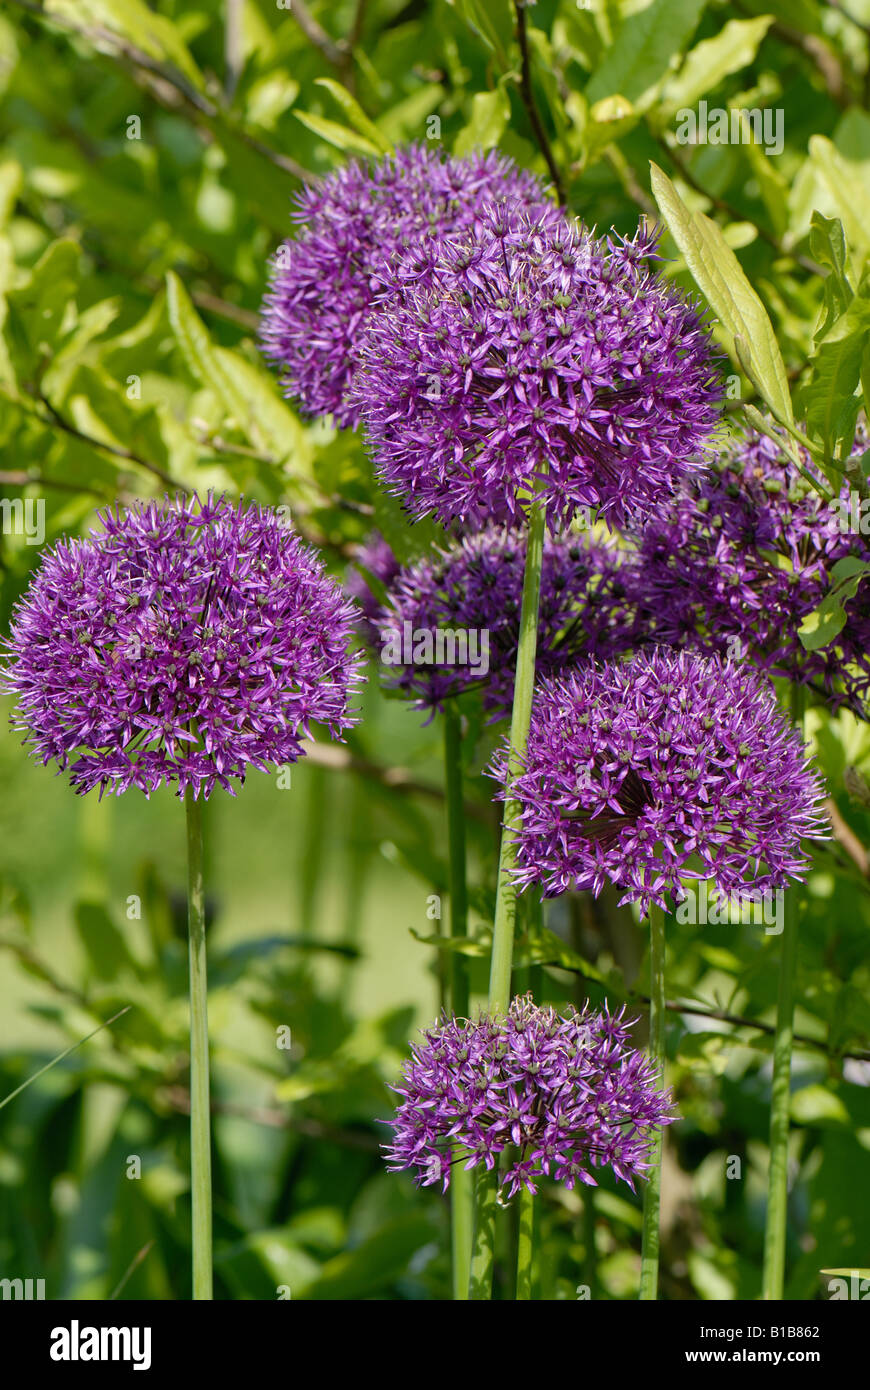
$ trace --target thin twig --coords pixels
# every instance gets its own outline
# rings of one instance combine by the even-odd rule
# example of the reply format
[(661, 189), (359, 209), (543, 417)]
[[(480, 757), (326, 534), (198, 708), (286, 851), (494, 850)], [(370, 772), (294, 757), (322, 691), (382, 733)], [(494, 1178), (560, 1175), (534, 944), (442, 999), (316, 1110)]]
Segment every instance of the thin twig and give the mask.
[(538, 144), (548, 169), (560, 206), (565, 206), (568, 201), (560, 171), (554, 157), (550, 143), (534, 98), (524, 0), (515, 0), (516, 26), (517, 39), (521, 55), (520, 95)]
[(843, 848), (865, 878), (870, 876), (870, 855), (855, 833), (843, 818), (833, 798), (827, 798), (824, 804), (832, 826), (835, 839)]
[(227, 104), (231, 103), (238, 85), (244, 61), (243, 44), (243, 16), (244, 0), (224, 0), (224, 44), (225, 72), (224, 91)]
[[(734, 1014), (726, 1010), (722, 1010), (678, 1000), (665, 1000), (665, 1008), (671, 1012), (695, 1016), (721, 1022), (771, 1035), (776, 1032), (775, 1026), (758, 1020)], [(843, 1051), (831, 1047), (822, 1040), (796, 1031), (793, 1042), (819, 1051), (827, 1055), (861, 1061), (870, 1061), (870, 1051), (861, 1050)], [(627, 1001), (639, 1003), (647, 1008), (650, 1003), (650, 996), (634, 991), (626, 991), (624, 996)], [(588, 979), (580, 967), (565, 966), (560, 964), (558, 968)]]
[[(302, 745), (306, 760), (314, 764), (336, 772), (350, 772), (377, 783), (385, 788), (438, 801), (444, 801), (444, 791), (440, 785), (416, 780), (405, 768), (397, 766), (384, 766), (359, 757), (340, 745), (319, 743), (307, 739)], [(466, 800), (465, 807), (466, 816), (489, 824), (489, 808)]]
[(113, 1291), (110, 1295), (110, 1301), (117, 1299), (119, 1295), (135, 1271), (142, 1263), (150, 1252), (155, 1243), (155, 1239), (151, 1239), (138, 1252), (134, 1257), (121, 1279)]
[(299, 27), (308, 39), (334, 67), (344, 68), (348, 46), (345, 40), (334, 41), (311, 14), (304, 0), (293, 0), (291, 12)]
[(55, 479), (39, 474), (32, 474), (24, 470), (1, 470), (0, 475), (0, 484), (19, 487), (36, 486), (72, 493), (78, 495), (85, 493), (106, 501), (111, 500), (111, 495), (86, 483), (77, 483), (66, 480)]
[(160, 466), (123, 446), (107, 443), (81, 431), (63, 416), (44, 394), (39, 393), (38, 399), (49, 413), (49, 420), (37, 415), (45, 425), (54, 424), (58, 429), (94, 449), (103, 451), (113, 456), (138, 465), (144, 468), (171, 488), (175, 489), (181, 486), (172, 476), (164, 471)]

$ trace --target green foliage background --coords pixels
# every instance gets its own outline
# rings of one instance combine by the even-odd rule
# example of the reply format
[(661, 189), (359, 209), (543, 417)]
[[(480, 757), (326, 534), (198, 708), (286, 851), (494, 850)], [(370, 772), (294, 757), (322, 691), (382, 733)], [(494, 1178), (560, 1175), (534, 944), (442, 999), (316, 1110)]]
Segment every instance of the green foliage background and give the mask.
[[(172, 487), (218, 488), (285, 505), (341, 576), (356, 543), (376, 525), (405, 559), (432, 543), (434, 527), (410, 526), (374, 484), (360, 437), (301, 420), (260, 361), (255, 334), (269, 255), (286, 234), (299, 181), (404, 141), (437, 139), (454, 152), (494, 145), (547, 175), (528, 100), (537, 110), (572, 210), (602, 230), (631, 231), (641, 214), (667, 223), (665, 273), (706, 295), (731, 364), (728, 409), (736, 420), (747, 406), (806, 427), (813, 450), (832, 478), (849, 450), (870, 367), (866, 344), (870, 312), (870, 1), (543, 0), (527, 10), (529, 82), (525, 89), (510, 0), (383, 0), (283, 5), (267, 0), (9, 0), (0, 22), (0, 494), (46, 499), (46, 541), (89, 527), (95, 507)], [(290, 791), (256, 773), (235, 799), (215, 797), (207, 811), (216, 1144), (217, 1296), (428, 1299), (449, 1291), (444, 1203), (385, 1173), (377, 1148), (407, 1038), (438, 1011), (438, 968), (429, 901), (446, 890), (439, 728), (382, 694), (371, 679), (363, 722), (343, 750), (325, 747), (294, 769)], [(82, 803), (6, 736), (0, 746), (0, 1098), (124, 1006), (129, 1010), (0, 1111), (0, 1277), (45, 1277), (48, 1298), (187, 1298), (186, 978), (182, 807), (169, 795)], [(777, 939), (751, 927), (670, 928), (669, 976), (671, 1073), (681, 1115), (666, 1148), (662, 1294), (673, 1299), (757, 1297), (766, 1187), (770, 1028), (775, 1012)], [(802, 919), (787, 1296), (827, 1297), (820, 1269), (870, 1265), (870, 882), (858, 852), (835, 839), (818, 850)], [(546, 931), (524, 928), (518, 968), (546, 999), (633, 999), (643, 1041), (646, 933), (608, 896), (553, 905)], [(592, 1196), (546, 1191), (535, 1292), (543, 1298), (634, 1297), (639, 1259), (639, 1201), (606, 1181)], [(468, 955), (482, 985), (498, 823), (481, 772), (496, 735), (468, 705), (474, 937)], [(870, 771), (868, 725), (813, 710), (810, 731), (836, 807), (861, 844), (870, 842), (870, 814), (844, 791), (846, 766)], [(782, 109), (785, 147), (774, 157), (755, 144), (676, 144), (677, 113), (704, 100), (712, 107)], [(0, 535), (2, 625), (40, 553), (23, 536)], [(841, 605), (834, 593), (806, 639), (834, 637)]]

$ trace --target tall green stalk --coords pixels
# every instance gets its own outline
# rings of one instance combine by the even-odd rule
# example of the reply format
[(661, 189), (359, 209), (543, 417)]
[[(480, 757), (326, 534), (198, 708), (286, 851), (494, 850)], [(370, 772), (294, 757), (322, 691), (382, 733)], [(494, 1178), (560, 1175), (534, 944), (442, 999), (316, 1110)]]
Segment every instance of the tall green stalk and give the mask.
[[(444, 754), (448, 841), (449, 932), (451, 939), (467, 936), (467, 914), (466, 839), (463, 786), (461, 717), (453, 701), (447, 701), (444, 715)], [(456, 1301), (468, 1301), (474, 1224), (474, 1173), (466, 1170), (460, 1152), (454, 1147), (451, 1183), (451, 1227), (453, 1296)], [(469, 986), (466, 962), (459, 952), (448, 952), (448, 1007), (455, 1017), (467, 1017), (469, 1010)]]
[[(488, 1003), (490, 1015), (503, 1014), (510, 1005), (512, 960), (517, 909), (517, 894), (513, 873), (517, 864), (515, 831), (522, 809), (511, 793), (512, 784), (521, 771), (528, 741), (534, 684), (540, 588), (546, 515), (544, 500), (536, 498), (530, 509), (506, 785), (494, 921)], [(476, 1300), (488, 1300), (492, 1295), (497, 1174), (478, 1169), (476, 1185), (476, 1226), (471, 1278), (471, 1297)]]
[[(799, 901), (797, 884), (785, 892), (784, 916), (778, 989), (776, 1029), (774, 1038), (770, 1120), (768, 1197), (763, 1261), (762, 1298), (769, 1301), (781, 1301), (784, 1295), (788, 1192), (788, 1155), (792, 1057), (798, 934)], [(805, 690), (794, 683), (791, 694), (791, 712), (793, 721), (803, 736), (805, 704)]]
[[(662, 1140), (662, 1129), (656, 1128), (649, 1157), (651, 1165), (644, 1184), (641, 1268), (639, 1298), (643, 1301), (656, 1301), (658, 1293)], [(650, 990), (649, 1053), (660, 1074), (659, 1085), (663, 1086), (666, 1055), (665, 1046), (665, 914), (661, 908), (654, 904), (650, 907)]]
[[(463, 785), (461, 717), (453, 701), (446, 701), (444, 716), (444, 756), (448, 842), (449, 934), (451, 938), (467, 937), (467, 915), (466, 838)], [(449, 951), (448, 956), (450, 963), (448, 975), (448, 1007), (456, 1017), (467, 1017), (469, 1005), (468, 973), (465, 961), (458, 951)]]
[(518, 1197), (519, 1207), (519, 1228), (517, 1258), (517, 1273), (516, 1296), (517, 1301), (526, 1301), (531, 1299), (532, 1293), (533, 1263), (534, 1209), (534, 1194), (523, 1187)]
[(205, 918), (202, 864), (203, 852), (201, 804), (189, 787), (185, 794), (188, 861), (188, 907), (190, 994), (190, 1083), (193, 1300), (209, 1300), (213, 1298), (211, 1155)]

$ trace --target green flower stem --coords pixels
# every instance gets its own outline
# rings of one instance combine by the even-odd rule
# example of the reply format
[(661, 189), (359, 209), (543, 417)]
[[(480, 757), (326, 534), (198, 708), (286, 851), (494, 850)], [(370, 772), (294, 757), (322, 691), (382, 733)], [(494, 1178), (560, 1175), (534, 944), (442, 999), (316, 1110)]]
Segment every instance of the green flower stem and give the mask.
[(201, 801), (194, 798), (192, 790), (188, 788), (185, 794), (188, 860), (188, 913), (190, 981), (190, 1083), (193, 1300), (211, 1300), (213, 1296), (211, 1157), (205, 918), (202, 863), (203, 849)]
[[(455, 938), (467, 936), (466, 840), (463, 790), (461, 717), (454, 702), (447, 701), (444, 715), (444, 748), (449, 864), (450, 937)], [(468, 1301), (474, 1221), (474, 1173), (465, 1170), (462, 1153), (454, 1147), (452, 1155), (451, 1200), (451, 1217), (453, 1296), (456, 1301)], [(469, 1009), (469, 983), (465, 959), (456, 951), (447, 952), (448, 972), (448, 1007), (456, 1017), (467, 1017)]]
[[(796, 972), (798, 945), (799, 890), (796, 884), (786, 891), (778, 992), (776, 1028), (773, 1047), (773, 1071), (771, 1089), (768, 1196), (763, 1261), (762, 1294), (763, 1300), (780, 1301), (784, 1295), (786, 1237), (787, 1230), (789, 1125)], [(805, 705), (805, 690), (795, 683), (791, 696), (791, 715), (802, 736)]]
[(519, 1232), (517, 1254), (517, 1273), (516, 1296), (517, 1301), (526, 1301), (531, 1299), (532, 1291), (533, 1261), (534, 1211), (535, 1194), (522, 1187), (519, 1197)]
[[(444, 716), (444, 752), (448, 842), (448, 874), (450, 913), (450, 938), (460, 938), (467, 936), (466, 838), (463, 789), (461, 716), (453, 701), (446, 701)], [(456, 1017), (467, 1017), (469, 1006), (468, 974), (465, 960), (458, 951), (449, 951), (448, 1007)]]
[(510, 1005), (512, 960), (517, 906), (517, 892), (513, 874), (517, 864), (515, 830), (521, 814), (521, 805), (511, 796), (511, 786), (521, 771), (528, 741), (534, 685), (541, 575), (545, 526), (545, 503), (537, 500), (530, 511), (512, 715), (505, 804), (503, 817), (491, 962), (488, 1007), (491, 1014), (504, 1013)]
[[(522, 809), (511, 793), (512, 783), (521, 771), (528, 740), (534, 684), (540, 590), (546, 515), (545, 502), (539, 498), (533, 502), (530, 509), (510, 738), (492, 947), (488, 1007), (490, 1015), (504, 1014), (510, 1005), (512, 964), (518, 893), (512, 874), (517, 864), (515, 830)], [(470, 1296), (476, 1300), (490, 1299), (492, 1292), (497, 1174), (478, 1169), (476, 1185), (476, 1224)]]
[[(657, 1300), (659, 1262), (662, 1130), (657, 1128), (649, 1157), (651, 1166), (644, 1183), (641, 1267), (639, 1299), (643, 1301)], [(660, 1086), (664, 1085), (665, 1050), (665, 913), (654, 903), (650, 909), (650, 987), (649, 1052), (660, 1073)]]

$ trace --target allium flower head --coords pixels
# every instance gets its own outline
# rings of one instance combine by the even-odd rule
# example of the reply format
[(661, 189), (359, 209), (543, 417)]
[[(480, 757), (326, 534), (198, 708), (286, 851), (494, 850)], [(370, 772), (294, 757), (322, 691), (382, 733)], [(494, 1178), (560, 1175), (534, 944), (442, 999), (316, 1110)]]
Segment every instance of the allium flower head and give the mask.
[(217, 782), (232, 792), (229, 777), (242, 779), (249, 764), (261, 769), (297, 761), (311, 721), (323, 722), (337, 735), (355, 720), (348, 703), (361, 678), (360, 657), (347, 654), (354, 609), (278, 511), (211, 497), (135, 504), (128, 511), (101, 513), (101, 528), (86, 539), (64, 540), (48, 551), (14, 614), (2, 685), (19, 697), (13, 723), (44, 764), (55, 759), (77, 791), (141, 789), (147, 794), (165, 782), (208, 796)]
[(467, 158), (447, 157), (430, 145), (411, 145), (376, 163), (351, 162), (301, 193), (295, 215), (301, 229), (296, 240), (284, 242), (273, 262), (269, 289), (264, 300), (261, 334), (266, 355), (280, 368), (284, 387), (313, 415), (332, 413), (340, 426), (357, 424), (358, 410), (348, 397), (374, 293), (386, 268), (407, 248), (435, 230), (442, 236), (470, 225), (485, 204), (507, 198), (531, 207), (549, 205), (543, 187), (532, 173), (518, 169), (510, 159), (493, 151), (472, 153)]
[(512, 1162), (501, 1178), (501, 1192), (509, 1198), (523, 1187), (536, 1192), (536, 1179), (544, 1174), (572, 1189), (577, 1183), (597, 1185), (592, 1169), (607, 1168), (634, 1189), (634, 1179), (645, 1176), (649, 1148), (657, 1130), (673, 1121), (670, 1093), (659, 1089), (653, 1064), (631, 1046), (628, 1021), (607, 1011), (558, 1014), (551, 1008), (539, 1008), (527, 997), (514, 1000), (506, 1017), (482, 1017), (475, 1022), (450, 1018), (424, 1033), (424, 1043), (414, 1045), (397, 1092), (403, 1098), (391, 1123), (396, 1135), (386, 1152), (391, 1171), (411, 1169), (420, 1185), (449, 1185), (451, 1162), (494, 1169), (503, 1150), (512, 1148)]
[[(845, 701), (866, 718), (870, 683), (870, 581), (862, 581), (854, 598), (845, 599), (846, 624), (833, 643), (812, 653), (804, 648), (797, 633), (804, 617), (815, 609), (831, 586), (831, 567), (847, 556), (870, 562), (870, 540), (853, 526), (848, 487), (829, 505), (773, 440), (761, 435), (741, 440), (719, 459), (713, 472), (687, 481), (674, 497), (662, 499), (640, 533), (639, 550), (647, 626), (659, 642), (748, 658), (770, 673), (806, 683), (834, 705)], [(804, 469), (814, 468), (808, 454), (802, 450)]]
[[(608, 881), (623, 890), (622, 902), (638, 902), (644, 914), (653, 902), (667, 908), (666, 894), (682, 898), (681, 878), (713, 879), (719, 894), (774, 891), (803, 874), (807, 863), (800, 839), (822, 834), (821, 785), (810, 768), (799, 736), (778, 708), (772, 687), (751, 669), (719, 659), (661, 647), (600, 667), (588, 662), (565, 677), (544, 682), (535, 697), (524, 770), (510, 789), (522, 808), (518, 832), (518, 883), (539, 883), (549, 897), (571, 889), (599, 892)], [(500, 754), (493, 769), (504, 784), (507, 759)]]
[(466, 525), (518, 519), (518, 493), (538, 483), (546, 496), (551, 520), (568, 521), (578, 506), (589, 506), (617, 524), (628, 507), (645, 505), (699, 464), (699, 455), (718, 420), (719, 389), (708, 333), (694, 307), (647, 268), (656, 241), (641, 231), (630, 241), (597, 240), (567, 215), (546, 216), (504, 205), (484, 210), (469, 232), (455, 231), (426, 243), (400, 264), (371, 321), (354, 390), (382, 479), (416, 517), (432, 512), (445, 523), (460, 517)]
[[(525, 532), (491, 526), (398, 573), (388, 585), (390, 604), (376, 614), (381, 662), (386, 662), (387, 682), (415, 699), (417, 708), (439, 709), (445, 700), (473, 688), (481, 688), (485, 708), (496, 718), (508, 715), (512, 705), (526, 549)], [(565, 533), (545, 538), (538, 627), (537, 674), (553, 675), (589, 655), (605, 658), (630, 649), (635, 637), (634, 576), (622, 553), (614, 545), (591, 539), (588, 533)], [(432, 636), (432, 660), (425, 660), (426, 639)]]

